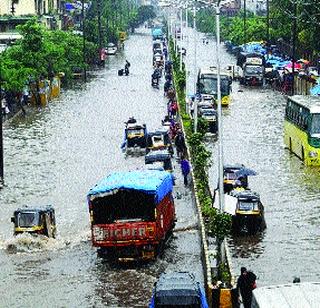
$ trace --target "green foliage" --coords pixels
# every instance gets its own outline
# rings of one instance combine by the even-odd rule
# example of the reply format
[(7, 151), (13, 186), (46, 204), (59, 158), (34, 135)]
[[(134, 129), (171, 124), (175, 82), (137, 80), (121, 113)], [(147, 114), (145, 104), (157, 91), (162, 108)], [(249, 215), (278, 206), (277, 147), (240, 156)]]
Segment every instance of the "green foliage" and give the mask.
[[(307, 2), (300, 0), (293, 1), (283, 0), (274, 0), (270, 2), (270, 41), (276, 44), (280, 37), (287, 47), (285, 52), (290, 55), (290, 43), (292, 39), (292, 29), (293, 19), (295, 15), (294, 8), (294, 3), (297, 3), (297, 36), (298, 40), (297, 45), (300, 56), (307, 55), (314, 57), (320, 53), (320, 32), (317, 30), (320, 23), (320, 2), (317, 0), (311, 0)], [(239, 14), (234, 17), (221, 16), (221, 37), (225, 40), (229, 40), (236, 44), (242, 44), (246, 42), (255, 41), (267, 40), (267, 21), (266, 17), (256, 16), (247, 11), (246, 28), (246, 37), (244, 37), (244, 15), (242, 10)], [(215, 33), (215, 12), (211, 9), (202, 9), (197, 14), (197, 27), (202, 32)]]
[[(49, 31), (39, 24), (35, 18), (18, 28), (23, 37), (17, 44), (9, 48), (1, 54), (1, 59), (4, 83), (4, 88), (8, 90), (21, 91), (27, 82), (31, 80), (39, 80), (42, 78), (51, 78), (59, 72), (64, 72), (67, 80), (71, 78), (72, 72), (76, 67), (83, 67), (86, 65), (83, 61), (82, 46), (82, 37), (73, 34), (69, 32), (59, 31)], [(95, 59), (97, 47), (94, 44), (87, 42), (86, 55), (89, 63)]]
[(137, 17), (138, 25), (142, 24), (146, 21), (150, 19), (152, 19), (156, 17), (156, 14), (154, 10), (154, 7), (150, 5), (145, 5), (147, 6), (141, 6), (138, 8)]
[(220, 262), (218, 269), (218, 273), (219, 275), (218, 279), (223, 282), (230, 282), (231, 278), (231, 276), (227, 263)]
[[(107, 42), (112, 42), (117, 43), (119, 39), (119, 31), (125, 31), (129, 29), (129, 28), (133, 28), (139, 25), (138, 8), (129, 0), (94, 0), (87, 14), (85, 24), (85, 31), (89, 41), (97, 45), (99, 44), (99, 36), (98, 19), (99, 11), (101, 12), (100, 17), (102, 34), (101, 39), (102, 46), (105, 46)], [(100, 1), (100, 6), (99, 8), (98, 1)]]

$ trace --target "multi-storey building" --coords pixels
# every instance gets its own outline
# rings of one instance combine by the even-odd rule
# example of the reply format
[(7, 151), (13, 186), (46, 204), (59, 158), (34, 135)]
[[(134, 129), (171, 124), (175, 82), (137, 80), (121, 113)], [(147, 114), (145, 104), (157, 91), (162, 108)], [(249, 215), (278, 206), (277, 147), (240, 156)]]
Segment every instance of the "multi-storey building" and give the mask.
[(9, 32), (14, 31), (15, 27), (19, 24), (23, 24), (33, 16), (38, 16), (43, 23), (50, 29), (55, 29), (60, 27), (60, 17), (62, 9), (62, 3), (65, 1), (59, 0), (0, 0), (0, 32)]

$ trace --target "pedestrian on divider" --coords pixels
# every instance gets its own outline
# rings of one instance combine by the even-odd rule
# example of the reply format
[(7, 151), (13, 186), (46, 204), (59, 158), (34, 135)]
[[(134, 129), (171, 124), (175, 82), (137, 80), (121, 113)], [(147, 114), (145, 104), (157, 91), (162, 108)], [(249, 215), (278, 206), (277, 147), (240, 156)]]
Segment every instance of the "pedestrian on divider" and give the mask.
[(253, 272), (249, 271), (244, 267), (241, 267), (241, 274), (239, 277), (237, 282), (237, 286), (238, 294), (240, 293), (242, 298), (242, 301), (244, 308), (251, 308), (252, 296), (252, 291), (256, 288), (256, 284), (255, 279), (256, 281), (256, 276)]
[(190, 165), (188, 160), (184, 157), (183, 157), (180, 162), (182, 174), (184, 178), (184, 185), (187, 186), (188, 184), (188, 176), (190, 172)]

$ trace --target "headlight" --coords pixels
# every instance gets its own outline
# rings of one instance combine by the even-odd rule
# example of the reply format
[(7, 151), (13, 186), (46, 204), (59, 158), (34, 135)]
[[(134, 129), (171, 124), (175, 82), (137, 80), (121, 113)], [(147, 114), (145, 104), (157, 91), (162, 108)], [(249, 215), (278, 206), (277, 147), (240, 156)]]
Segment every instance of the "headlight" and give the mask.
[(312, 158), (318, 157), (318, 153), (313, 151), (310, 151), (309, 153), (309, 157)]

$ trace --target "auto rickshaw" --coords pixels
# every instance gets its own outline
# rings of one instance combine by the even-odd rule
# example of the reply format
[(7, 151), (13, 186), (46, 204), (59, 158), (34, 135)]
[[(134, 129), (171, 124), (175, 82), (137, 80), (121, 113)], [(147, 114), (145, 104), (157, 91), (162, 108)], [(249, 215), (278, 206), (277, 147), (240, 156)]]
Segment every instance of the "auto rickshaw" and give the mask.
[(246, 176), (237, 177), (237, 172), (239, 172), (239, 170), (243, 169), (246, 167), (242, 164), (235, 164), (233, 165), (224, 165), (224, 175), (223, 173), (224, 179), (224, 192), (226, 193), (230, 193), (233, 189), (236, 181), (240, 181), (243, 188), (247, 188), (248, 186), (248, 177)]
[(172, 156), (173, 154), (173, 148), (169, 134), (169, 131), (164, 127), (162, 128), (157, 130), (153, 132), (149, 132), (147, 135), (147, 139), (146, 143), (147, 143), (146, 149), (146, 153), (149, 153), (150, 151), (157, 150), (168, 150), (168, 151)]
[(124, 123), (126, 124), (125, 131), (125, 140), (123, 146), (126, 146), (127, 149), (132, 148), (136, 146), (141, 148), (145, 148), (146, 146), (146, 138), (147, 132), (146, 125), (137, 123), (136, 118), (135, 120), (132, 116), (127, 122)]
[(11, 222), (14, 223), (14, 235), (20, 234), (25, 232), (33, 234), (40, 234), (49, 237), (56, 238), (56, 230), (55, 213), (54, 208), (50, 205), (42, 207), (37, 207), (33, 208), (29, 207), (19, 208), (16, 210), (11, 218)]
[(264, 230), (266, 227), (264, 216), (264, 207), (261, 202), (259, 194), (250, 190), (234, 190), (230, 192), (230, 196), (237, 198), (237, 201), (235, 213), (232, 217), (232, 228), (234, 232), (239, 233), (243, 232), (251, 234), (255, 234), (256, 232)]
[(156, 69), (157, 66), (159, 68), (164, 66), (164, 62), (163, 55), (161, 54), (155, 54), (153, 57), (153, 65)]
[(145, 155), (145, 164), (152, 164), (157, 163), (159, 162), (163, 164), (162, 169), (166, 171), (172, 172), (173, 170), (173, 168), (171, 158), (171, 154), (166, 150), (159, 150), (155, 151), (152, 151)]

